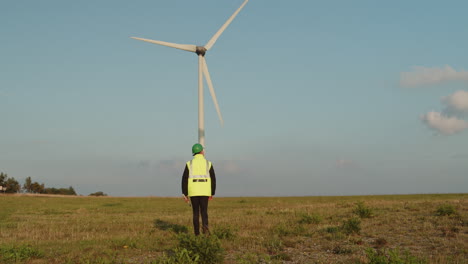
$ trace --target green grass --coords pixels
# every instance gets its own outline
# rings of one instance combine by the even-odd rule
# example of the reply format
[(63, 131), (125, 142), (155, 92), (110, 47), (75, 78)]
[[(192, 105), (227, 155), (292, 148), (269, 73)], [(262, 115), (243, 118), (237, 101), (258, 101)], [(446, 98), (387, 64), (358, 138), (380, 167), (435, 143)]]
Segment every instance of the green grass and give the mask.
[(323, 220), (321, 216), (317, 214), (302, 213), (301, 215), (300, 213), (300, 218), (298, 222), (301, 224), (319, 224)]
[[(208, 256), (210, 263), (369, 263), (387, 263), (399, 258), (412, 263), (419, 261), (426, 263), (461, 263), (468, 258), (468, 194), (438, 194), (428, 195), (349, 196), (343, 197), (271, 197), (215, 198), (209, 206), (211, 237), (201, 236), (199, 241), (191, 237), (192, 229), (191, 209), (179, 198), (151, 198), (18, 196), (0, 195), (0, 263), (69, 264), (116, 264), (201, 263), (200, 258)], [(379, 248), (371, 252), (369, 248)], [(205, 256), (199, 252), (209, 252)]]
[(441, 216), (448, 216), (455, 215), (457, 212), (454, 206), (449, 204), (444, 204), (439, 206), (436, 212), (436, 215)]
[(347, 235), (354, 234), (359, 234), (361, 230), (361, 220), (358, 218), (350, 218), (350, 219), (343, 221), (341, 228), (345, 234), (349, 234)]
[(373, 210), (365, 205), (364, 202), (361, 201), (356, 204), (356, 207), (353, 212), (359, 216), (361, 218), (369, 218), (373, 216)]
[(10, 263), (15, 263), (24, 261), (32, 259), (39, 258), (43, 257), (43, 253), (37, 249), (29, 245), (14, 245), (6, 246), (8, 245), (3, 245), (0, 249), (0, 260), (1, 262)]

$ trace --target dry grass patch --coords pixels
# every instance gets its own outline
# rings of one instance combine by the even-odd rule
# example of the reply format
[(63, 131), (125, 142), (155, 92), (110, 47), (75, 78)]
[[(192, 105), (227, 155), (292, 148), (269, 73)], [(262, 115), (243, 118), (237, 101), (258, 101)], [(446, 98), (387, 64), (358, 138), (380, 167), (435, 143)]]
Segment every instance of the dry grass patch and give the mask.
[[(359, 196), (354, 197), (218, 198), (210, 202), (209, 213), (212, 236), (219, 239), (220, 246), (225, 252), (223, 263), (371, 263), (373, 257), (389, 258), (389, 253), (404, 257), (406, 253), (417, 259), (423, 259), (428, 263), (461, 263), (468, 258), (468, 194), (435, 195)], [(63, 263), (107, 263), (149, 264), (160, 263), (164, 260), (171, 261), (169, 254), (179, 254), (182, 259), (189, 253), (175, 248), (180, 247), (177, 233), (192, 234), (191, 208), (177, 198), (58, 197), (7, 196), (1, 195), (0, 200), (2, 207), (0, 214), (0, 249), (10, 246), (18, 249), (27, 246), (41, 253), (33, 257), (18, 259), (14, 263), (54, 264)], [(376, 255), (369, 256), (371, 248)], [(0, 259), (0, 263), (10, 263)], [(368, 208), (372, 214), (366, 213)]]

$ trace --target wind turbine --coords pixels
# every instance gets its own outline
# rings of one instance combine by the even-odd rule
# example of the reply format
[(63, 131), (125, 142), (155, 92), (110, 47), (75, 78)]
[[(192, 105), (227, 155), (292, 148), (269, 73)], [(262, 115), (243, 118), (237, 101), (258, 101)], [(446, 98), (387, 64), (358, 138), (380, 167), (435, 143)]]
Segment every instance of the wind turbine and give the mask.
[(215, 92), (213, 87), (205, 57), (206, 52), (211, 49), (217, 40), (249, 0), (245, 0), (241, 6), (237, 9), (225, 23), (213, 36), (207, 43), (205, 46), (200, 46), (184, 44), (171, 43), (167, 42), (135, 37), (131, 37), (131, 38), (151, 43), (165, 46), (187, 51), (196, 53), (198, 56), (198, 142), (205, 147), (204, 109), (203, 82), (203, 75), (207, 82), (211, 96), (219, 118), (221, 125), (225, 124), (224, 123), (219, 107)]

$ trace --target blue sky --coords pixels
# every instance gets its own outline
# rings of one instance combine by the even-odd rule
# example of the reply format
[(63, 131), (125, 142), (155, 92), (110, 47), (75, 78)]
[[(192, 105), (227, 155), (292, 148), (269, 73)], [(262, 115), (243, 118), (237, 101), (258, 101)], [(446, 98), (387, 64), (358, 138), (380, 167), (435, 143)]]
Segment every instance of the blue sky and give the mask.
[[(206, 56), (225, 123), (221, 128), (207, 89), (205, 110), (207, 158), (213, 161), (218, 176), (218, 196), (337, 195), (466, 192), (468, 185), (468, 37), (467, 1), (274, 1), (250, 0)], [(242, 4), (242, 0), (102, 1), (45, 1), (5, 1), (0, 4), (0, 120), (2, 125), (0, 141), (0, 170), (22, 182), (28, 176), (51, 187), (74, 187), (80, 195), (102, 190), (110, 195), (133, 196), (176, 196), (180, 194), (180, 179), (185, 161), (191, 158), (190, 148), (197, 140), (197, 58), (195, 54), (129, 39), (133, 36), (185, 44), (204, 45), (226, 20)]]

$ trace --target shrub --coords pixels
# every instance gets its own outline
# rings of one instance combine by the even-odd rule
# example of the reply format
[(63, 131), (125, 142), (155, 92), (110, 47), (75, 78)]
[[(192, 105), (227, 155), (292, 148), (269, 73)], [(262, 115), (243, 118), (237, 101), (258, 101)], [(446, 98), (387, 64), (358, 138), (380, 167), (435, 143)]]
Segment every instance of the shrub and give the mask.
[(14, 263), (22, 261), (25, 261), (34, 258), (39, 258), (43, 257), (43, 253), (29, 245), (22, 245), (18, 246), (8, 246), (0, 247), (0, 261), (4, 261), (7, 263)]
[(367, 248), (369, 249), (366, 249), (366, 255), (369, 261), (368, 264), (389, 264), (387, 257), (380, 251), (376, 251), (371, 248)]
[(272, 237), (274, 238), (269, 239), (265, 244), (266, 249), (269, 254), (276, 254), (282, 251), (284, 248), (283, 242), (277, 237)]
[(369, 218), (373, 216), (373, 210), (365, 205), (363, 202), (359, 202), (355, 204), (357, 205), (353, 211), (353, 213), (357, 214), (360, 218)]
[(197, 264), (201, 263), (199, 255), (190, 251), (186, 249), (177, 248), (170, 253), (172, 254), (165, 254), (159, 259), (154, 262), (151, 263), (153, 264)]
[(178, 234), (177, 238), (179, 242), (179, 248), (184, 249), (188, 252), (190, 257), (193, 259), (197, 256), (199, 257), (199, 263), (207, 264), (211, 264), (222, 263), (224, 259), (224, 251), (221, 246), (219, 239), (215, 236), (197, 236), (186, 234)]
[(361, 222), (359, 218), (352, 218), (343, 222), (341, 228), (344, 233), (350, 235), (348, 234), (357, 233), (357, 234), (360, 232), (361, 228), (360, 226)]
[(456, 210), (452, 205), (446, 204), (444, 205), (440, 205), (436, 212), (437, 217), (438, 216), (450, 216), (456, 214), (457, 214)]
[(328, 233), (334, 234), (335, 233), (339, 233), (340, 231), (340, 227), (332, 226), (333, 227), (328, 227), (324, 230)]
[(306, 231), (304, 227), (301, 225), (294, 224), (288, 223), (282, 223), (278, 225), (277, 225), (274, 230), (274, 233), (280, 236), (293, 236), (304, 235)]
[(181, 233), (188, 233), (188, 228), (186, 226), (175, 224), (174, 223), (171, 227), (171, 230), (176, 233), (178, 234)]
[(235, 234), (233, 230), (230, 226), (217, 226), (212, 230), (212, 234), (218, 238), (221, 239), (233, 239), (235, 236)]
[(89, 194), (89, 196), (106, 196), (108, 195), (102, 192), (103, 191), (99, 191), (94, 193)]
[(307, 213), (304, 213), (300, 215), (299, 223), (302, 224), (318, 224), (322, 221), (322, 217), (321, 216), (317, 214), (313, 214), (311, 215)]

